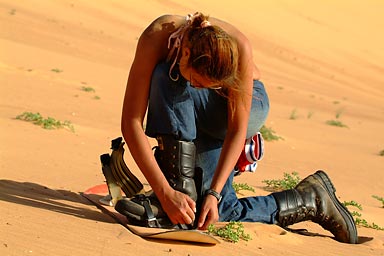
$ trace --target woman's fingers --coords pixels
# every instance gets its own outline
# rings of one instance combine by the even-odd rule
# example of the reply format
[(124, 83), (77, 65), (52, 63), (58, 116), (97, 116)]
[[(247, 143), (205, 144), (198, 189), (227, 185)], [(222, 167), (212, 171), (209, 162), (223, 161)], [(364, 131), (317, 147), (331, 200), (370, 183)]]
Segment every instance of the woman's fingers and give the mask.
[(201, 212), (200, 213), (199, 219), (198, 222), (198, 227), (199, 229), (203, 229), (204, 224), (206, 220), (207, 214), (207, 210), (203, 208)]
[(196, 206), (195, 202), (188, 196), (186, 194), (184, 197), (186, 201), (186, 204), (184, 208), (182, 209), (181, 210), (183, 222), (179, 224), (192, 224), (195, 218)]
[(186, 196), (187, 202), (189, 206), (189, 209), (191, 209), (193, 214), (193, 218), (195, 216), (196, 212), (196, 202), (193, 200), (188, 196)]
[(209, 225), (217, 222), (219, 218), (217, 203), (217, 199), (213, 197), (206, 197), (204, 201), (203, 205), (198, 222), (198, 228), (203, 230), (207, 229)]
[(196, 208), (196, 203), (187, 195), (180, 192), (176, 191), (176, 195), (174, 199), (174, 200), (169, 201), (167, 205), (163, 207), (167, 214), (173, 224), (192, 224), (195, 218)]

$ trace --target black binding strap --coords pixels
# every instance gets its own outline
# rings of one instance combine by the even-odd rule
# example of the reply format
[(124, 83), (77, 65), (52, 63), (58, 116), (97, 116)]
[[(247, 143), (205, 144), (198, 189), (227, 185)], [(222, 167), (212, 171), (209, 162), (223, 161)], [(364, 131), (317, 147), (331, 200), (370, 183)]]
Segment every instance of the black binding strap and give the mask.
[(139, 194), (135, 196), (140, 202), (143, 206), (145, 210), (147, 226), (153, 228), (160, 228), (160, 225), (155, 217), (150, 205), (150, 201), (148, 197), (143, 194)]

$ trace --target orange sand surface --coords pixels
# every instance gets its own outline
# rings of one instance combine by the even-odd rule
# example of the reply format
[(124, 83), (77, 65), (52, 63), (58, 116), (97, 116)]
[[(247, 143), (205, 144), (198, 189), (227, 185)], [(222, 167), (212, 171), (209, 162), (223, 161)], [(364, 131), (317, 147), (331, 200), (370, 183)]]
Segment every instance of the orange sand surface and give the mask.
[[(184, 15), (197, 10), (232, 23), (247, 35), (253, 44), (255, 61), (260, 69), (271, 100), (271, 111), (266, 126), (272, 128), (283, 140), (266, 143), (266, 154), (256, 174), (247, 173), (236, 178), (236, 182), (247, 183), (256, 189), (255, 195), (268, 194), (262, 181), (266, 179), (280, 179), (284, 173), (298, 172), (302, 178), (318, 169), (326, 170), (337, 189), (337, 194), (341, 201), (354, 200), (362, 205), (362, 218), (384, 228), (384, 207), (372, 195), (384, 197), (384, 156), (378, 155), (384, 148), (384, 2), (380, 0), (354, 1), (306, 1), (302, 0), (238, 1), (146, 1), (112, 0), (108, 1), (72, 0), (0, 0), (0, 243), (0, 255), (249, 255), (384, 255), (384, 232), (359, 226), (359, 245), (337, 243), (328, 232), (312, 222), (299, 223), (297, 227), (308, 229), (314, 236), (307, 236), (286, 232), (278, 226), (245, 222), (245, 228), (252, 238), (249, 242), (241, 241), (236, 244), (225, 242), (215, 246), (207, 246), (165, 241), (150, 241), (137, 237), (86, 201), (79, 193), (87, 188), (104, 182), (98, 155), (110, 152), (110, 140), (121, 135), (120, 123), (123, 94), (138, 38), (145, 27), (158, 16), (168, 13)], [(48, 130), (15, 118), (26, 110), (63, 121), (68, 119), (74, 126), (74, 133), (66, 129)], [(125, 158), (128, 165), (140, 179), (144, 179), (127, 152)], [(348, 127), (340, 127), (327, 125), (326, 120), (338, 120)], [(82, 87), (91, 87), (95, 92), (85, 92)]]

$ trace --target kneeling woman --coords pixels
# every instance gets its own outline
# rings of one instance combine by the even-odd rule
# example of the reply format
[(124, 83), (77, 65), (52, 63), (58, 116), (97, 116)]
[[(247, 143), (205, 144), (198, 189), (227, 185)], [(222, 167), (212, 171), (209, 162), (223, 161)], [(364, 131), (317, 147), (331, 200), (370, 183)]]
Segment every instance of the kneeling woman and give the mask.
[[(159, 206), (151, 215), (155, 217), (163, 211), (171, 224), (190, 224), (196, 222), (199, 229), (206, 229), (209, 224), (219, 221), (241, 221), (273, 223), (285, 226), (304, 220), (313, 220), (332, 232), (340, 242), (357, 243), (356, 227), (350, 214), (335, 197), (334, 189), (327, 175), (321, 171), (308, 177), (294, 189), (261, 197), (251, 197), (238, 199), (232, 187), (233, 178), (235, 171), (254, 170), (257, 162), (262, 156), (263, 145), (259, 130), (265, 122), (269, 109), (269, 100), (263, 84), (259, 79), (259, 72), (253, 62), (252, 47), (246, 37), (232, 25), (217, 19), (207, 17), (200, 13), (185, 17), (170, 15), (161, 16), (150, 24), (140, 37), (129, 75), (124, 101), (122, 117), (122, 132), (133, 158), (151, 186)], [(159, 145), (154, 155), (147, 137), (157, 138)], [(141, 204), (140, 199), (127, 204), (124, 212), (130, 212), (132, 203)], [(203, 191), (201, 203), (196, 204), (200, 197), (200, 191)], [(145, 131), (143, 125), (146, 112), (147, 116)], [(196, 170), (202, 170), (202, 175), (196, 175)]]

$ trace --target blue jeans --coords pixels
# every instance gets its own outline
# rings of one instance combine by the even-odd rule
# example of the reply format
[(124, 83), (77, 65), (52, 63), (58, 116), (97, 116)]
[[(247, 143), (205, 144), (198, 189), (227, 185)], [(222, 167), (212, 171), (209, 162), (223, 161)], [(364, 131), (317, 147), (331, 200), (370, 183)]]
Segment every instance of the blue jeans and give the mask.
[[(191, 87), (189, 82), (180, 75), (179, 80), (175, 82), (170, 79), (168, 75), (170, 65), (164, 62), (157, 65), (152, 76), (146, 127), (146, 134), (150, 137), (155, 137), (160, 134), (174, 135), (178, 140), (193, 141), (196, 146), (196, 166), (201, 167), (203, 171), (203, 191), (209, 189), (219, 158), (227, 129), (227, 99), (219, 94), (214, 90), (208, 89), (198, 89)], [(220, 221), (236, 221), (253, 222), (274, 223), (277, 211), (276, 201), (272, 195), (242, 198), (238, 199), (232, 185), (234, 172), (232, 172), (221, 193), (223, 197), (219, 207)], [(247, 137), (256, 134), (265, 122), (269, 111), (269, 100), (263, 84), (255, 79), (254, 84), (252, 105), (247, 133)], [(178, 72), (176, 68), (173, 72)]]

